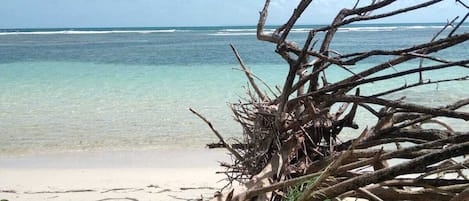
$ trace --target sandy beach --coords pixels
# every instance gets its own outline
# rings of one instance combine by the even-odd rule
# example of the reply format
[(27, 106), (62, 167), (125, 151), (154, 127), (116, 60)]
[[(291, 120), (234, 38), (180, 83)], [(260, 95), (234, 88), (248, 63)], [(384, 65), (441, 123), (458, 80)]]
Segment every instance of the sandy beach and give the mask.
[(195, 200), (203, 198), (209, 198), (221, 187), (226, 183), (217, 181), (223, 180), (223, 176), (214, 172), (221, 170), (217, 165), (217, 161), (226, 160), (224, 153), (220, 151), (194, 150), (196, 151), (174, 151), (154, 152), (150, 151), (128, 152), (82, 153), (36, 156), (13, 157), (0, 159), (0, 199), (13, 200), (113, 200), (137, 200), (141, 201), (150, 200)]

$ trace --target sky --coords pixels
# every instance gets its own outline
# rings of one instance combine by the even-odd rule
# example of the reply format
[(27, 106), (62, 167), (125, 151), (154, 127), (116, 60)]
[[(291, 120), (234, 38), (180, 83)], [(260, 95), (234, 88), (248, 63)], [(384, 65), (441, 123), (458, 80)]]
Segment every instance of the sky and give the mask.
[[(259, 17), (259, 11), (263, 8), (264, 0), (0, 0), (0, 28), (48, 28), (71, 27), (160, 27), (183, 26), (216, 26), (239, 25), (255, 25)], [(444, 22), (458, 15), (462, 17), (467, 12), (465, 8), (456, 4), (454, 0), (446, 0), (438, 4), (422, 10), (409, 13), (382, 21), (374, 21), (378, 23), (427, 22)], [(326, 24), (331, 22), (338, 10), (345, 7), (349, 8), (353, 6), (355, 0), (314, 0), (298, 24)], [(267, 24), (283, 24), (288, 19), (299, 0), (272, 0)], [(398, 0), (392, 8), (419, 3), (423, 0)], [(370, 0), (361, 0), (362, 4)]]

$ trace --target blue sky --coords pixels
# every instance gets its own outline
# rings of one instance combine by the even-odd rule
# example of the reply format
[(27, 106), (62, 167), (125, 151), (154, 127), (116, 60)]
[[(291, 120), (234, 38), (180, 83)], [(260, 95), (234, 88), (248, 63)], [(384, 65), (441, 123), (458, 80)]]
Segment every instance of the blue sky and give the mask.
[[(226, 25), (253, 25), (257, 23), (258, 13), (263, 5), (264, 0), (0, 0), (0, 28), (41, 28), (64, 27), (146, 27), (169, 26), (203, 26)], [(446, 0), (441, 3), (425, 9), (378, 22), (443, 22), (457, 15), (463, 16), (467, 11), (461, 6), (457, 6), (454, 0)], [(302, 24), (324, 24), (330, 22), (337, 11), (343, 7), (350, 7), (354, 4), (355, 0), (314, 0), (304, 17), (298, 22)], [(282, 24), (289, 17), (298, 0), (272, 0), (268, 24)], [(396, 5), (408, 5), (420, 2), (422, 0), (399, 0)], [(367, 2), (366, 0), (360, 2)]]

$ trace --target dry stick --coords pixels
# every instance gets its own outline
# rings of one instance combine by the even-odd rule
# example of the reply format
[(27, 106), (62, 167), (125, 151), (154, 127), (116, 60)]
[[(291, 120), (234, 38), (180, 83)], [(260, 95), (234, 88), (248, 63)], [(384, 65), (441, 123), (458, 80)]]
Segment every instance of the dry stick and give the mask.
[(430, 186), (435, 187), (448, 186), (452, 185), (469, 184), (469, 180), (455, 179), (420, 179), (416, 178), (418, 179), (395, 179), (382, 182), (378, 185), (385, 186), (406, 186), (421, 187), (425, 187)]
[(14, 190), (0, 190), (0, 193), (10, 193), (15, 194), (18, 193)]
[(467, 184), (457, 184), (445, 186), (443, 186), (437, 189), (440, 190), (444, 192), (447, 191), (445, 192), (452, 193), (456, 193), (461, 192), (466, 189), (469, 188), (469, 184), (465, 183)]
[(469, 16), (469, 11), (463, 18), (456, 26), (448, 35), (448, 37), (451, 37), (459, 28), (465, 21)]
[(464, 2), (460, 0), (456, 0), (456, 2), (460, 3), (461, 5), (468, 9), (469, 9), (469, 5), (465, 4)]
[[(458, 61), (444, 64), (436, 65), (425, 67), (416, 68), (399, 72), (386, 75), (363, 79), (351, 82), (347, 82), (342, 84), (339, 84), (334, 87), (332, 87), (326, 91), (332, 91), (348, 87), (356, 87), (356, 86), (364, 84), (378, 81), (387, 80), (392, 78), (399, 77), (406, 75), (423, 72), (424, 71), (430, 71), (442, 69), (460, 65), (464, 65), (469, 64), (469, 60), (460, 60), (462, 61)], [(423, 82), (417, 82), (423, 84), (425, 83)]]
[(440, 120), (436, 119), (432, 119), (422, 122), (422, 124), (428, 124), (430, 123), (437, 124), (443, 127), (448, 131), (452, 133), (455, 132), (453, 128), (448, 124)]
[[(365, 15), (361, 15), (360, 14), (369, 12), (387, 6), (397, 0), (385, 0), (377, 3), (372, 3), (371, 5), (351, 10), (347, 9), (342, 10), (336, 17), (334, 21), (331, 25), (316, 29), (314, 29), (315, 32), (324, 31), (328, 31), (329, 33), (329, 37), (326, 36), (323, 43), (323, 47), (326, 49), (321, 48), (321, 50), (325, 50), (328, 48), (328, 44), (332, 38), (335, 33), (335, 31), (330, 32), (330, 31), (342, 26), (358, 21), (362, 21), (378, 19), (400, 14), (421, 8), (426, 7), (439, 2), (443, 0), (435, 0), (429, 1), (419, 4), (401, 9), (381, 14), (371, 16)], [(358, 17), (355, 17), (344, 20), (344, 18), (351, 15), (359, 15)]]
[(277, 98), (278, 98), (277, 93), (263, 80), (251, 71), (252, 70), (246, 69), (247, 70), (237, 68), (233, 68), (234, 70), (238, 70), (243, 72), (248, 73), (254, 78), (261, 82), (271, 93), (271, 94)]
[[(440, 32), (437, 32), (431, 40), (432, 43), (445, 29), (446, 31), (446, 28), (454, 23), (459, 17), (458, 15), (457, 17), (456, 17), (451, 21), (446, 23), (446, 24), (443, 28), (438, 31)], [(423, 82), (423, 75), (421, 70), (419, 73), (419, 82)], [(419, 68), (422, 68), (424, 59), (422, 57), (419, 62)], [(422, 54), (426, 54), (425, 52)]]
[[(361, 0), (356, 0), (355, 5), (354, 4), (353, 9), (356, 9), (357, 8), (360, 1)], [(374, 3), (373, 1), (372, 4)]]
[[(394, 130), (404, 128), (408, 126), (410, 126), (416, 123), (422, 122), (430, 119), (435, 117), (436, 116), (431, 114), (429, 115), (424, 115), (420, 117), (404, 123), (400, 124), (401, 125), (391, 127), (387, 129), (382, 130), (381, 132), (385, 133)], [(469, 104), (469, 98), (468, 98), (456, 102), (456, 103), (444, 107), (445, 109), (454, 110), (458, 109), (464, 106)]]
[(109, 189), (101, 192), (101, 193), (105, 193), (117, 191), (129, 191), (134, 192), (138, 191), (142, 191), (145, 189), (139, 188), (116, 188), (112, 189)]
[(253, 78), (251, 73), (250, 70), (247, 69), (244, 62), (240, 56), (237, 50), (233, 44), (230, 44), (230, 46), (236, 57), (247, 78), (251, 85), (254, 89), (262, 101), (267, 101), (268, 99), (268, 98), (260, 89), (255, 82), (254, 78)]
[(285, 110), (285, 106), (291, 93), (290, 92), (296, 76), (297, 72), (305, 59), (306, 59), (307, 54), (306, 53), (308, 50), (312, 41), (314, 34), (313, 32), (310, 32), (301, 52), (298, 58), (295, 62), (291, 63), (290, 66), (286, 81), (285, 80), (284, 86), (282, 92), (280, 96), (279, 102), (278, 117), (277, 124), (279, 128), (283, 127), (283, 124), (286, 118), (284, 115)]
[[(408, 61), (414, 58), (413, 56), (405, 55), (373, 67), (357, 74), (357, 76), (352, 76), (336, 83), (335, 85), (338, 85), (352, 81), (354, 81), (378, 72), (382, 70), (387, 69), (398, 64)], [(469, 40), (469, 32), (464, 34), (458, 35), (443, 39), (434, 42), (432, 46), (416, 51), (416, 53), (421, 53), (424, 51), (428, 53), (432, 53), (464, 42)], [(329, 88), (335, 87), (334, 85)]]
[[(393, 50), (372, 50), (364, 52), (359, 52), (342, 55), (338, 57), (334, 57), (334, 59), (340, 59), (352, 57), (356, 57), (349, 60), (342, 62), (343, 64), (348, 65), (352, 65), (361, 60), (362, 60), (371, 56), (382, 55), (401, 55), (407, 53), (414, 53), (419, 50), (428, 48), (434, 46), (443, 42), (442, 40), (438, 40), (433, 42), (420, 44), (408, 48)], [(339, 61), (341, 60), (336, 60)]]
[[(402, 190), (394, 188), (386, 188), (376, 185), (372, 185), (372, 186), (364, 188), (376, 195), (385, 200), (407, 200), (418, 201), (439, 200), (437, 201), (449, 200), (452, 196), (447, 193), (441, 193), (441, 190), (426, 189), (414, 191), (406, 190)], [(356, 192), (355, 194), (350, 191), (340, 196), (341, 197), (348, 197), (352, 196), (361, 197), (360, 195), (356, 196)]]
[[(339, 27), (331, 27), (327, 32), (324, 38), (321, 46), (319, 50), (321, 54), (324, 53), (326, 57), (327, 56), (330, 44), (338, 28)], [(318, 80), (319, 76), (319, 73), (315, 74), (312, 73), (309, 79), (309, 87), (308, 92), (316, 91), (319, 86)], [(337, 15), (334, 20), (332, 24), (336, 24), (343, 21), (344, 20), (347, 15), (348, 17), (349, 10), (347, 9), (342, 9)], [(326, 66), (326, 62), (325, 60), (321, 60), (315, 64), (312, 71), (315, 72), (319, 72), (325, 70)]]
[(357, 8), (355, 7), (351, 10), (349, 10), (349, 15), (360, 15), (366, 13), (371, 12), (380, 8), (382, 8), (396, 2), (396, 0), (383, 0), (376, 2), (376, 0), (373, 0), (369, 5)]
[(410, 74), (423, 72), (424, 71), (429, 71), (441, 69), (460, 65), (465, 65), (469, 63), (469, 60), (460, 60), (462, 61), (458, 61), (444, 64), (436, 65), (425, 67), (416, 68), (408, 70), (390, 74), (382, 76), (373, 77), (373, 78), (364, 79), (348, 83), (345, 83), (336, 87), (337, 88), (351, 87), (367, 83), (384, 80), (387, 80), (391, 78), (399, 77)]
[(387, 168), (376, 171), (372, 173), (359, 176), (320, 190), (309, 196), (310, 200), (318, 201), (330, 197), (335, 197), (348, 191), (373, 183), (393, 178), (397, 176), (412, 172), (423, 168), (436, 162), (446, 159), (467, 154), (469, 154), (469, 142), (464, 142), (466, 143), (457, 144), (430, 154), (425, 155), (403, 163)]
[(283, 32), (281, 36), (280, 40), (277, 45), (281, 45), (285, 40), (296, 22), (300, 17), (304, 11), (309, 5), (312, 1), (313, 0), (302, 0), (294, 11), (287, 23), (283, 26)]
[[(339, 24), (343, 22), (346, 17), (356, 14), (359, 15), (370, 12), (373, 10), (384, 7), (394, 2), (396, 0), (387, 0), (376, 3), (374, 0), (370, 5), (364, 7), (358, 8), (354, 7), (352, 10), (348, 9), (342, 9), (336, 16), (331, 24), (328, 29), (322, 31), (327, 31), (327, 32), (324, 38), (319, 53), (325, 53), (326, 58), (328, 55), (329, 47), (332, 40), (337, 31), (340, 26)], [(318, 82), (319, 74), (311, 74), (310, 80), (310, 84), (308, 92), (316, 91), (318, 86)], [(314, 65), (313, 71), (322, 71), (326, 68), (325, 66), (325, 62), (326, 61), (322, 60)], [(312, 31), (314, 32), (320, 31), (316, 29)]]
[(320, 97), (326, 101), (337, 102), (345, 102), (364, 103), (368, 103), (380, 105), (395, 108), (399, 108), (414, 112), (422, 113), (427, 114), (431, 114), (437, 116), (441, 116), (457, 118), (462, 119), (468, 121), (469, 119), (469, 112), (462, 112), (454, 111), (449, 109), (441, 108), (432, 108), (410, 103), (402, 103), (402, 102), (383, 99), (371, 97), (367, 97), (347, 95), (325, 95)]
[(269, 35), (264, 32), (264, 28), (265, 24), (268, 14), (268, 9), (270, 2), (270, 0), (266, 0), (263, 9), (260, 13), (260, 17), (257, 26), (257, 30), (256, 35), (258, 40), (271, 42), (277, 44), (279, 40), (279, 37), (273, 34), (271, 34)]
[[(395, 50), (373, 50), (365, 52), (359, 52), (340, 56), (340, 57), (331, 58), (331, 61), (333, 61), (336, 63), (340, 63), (344, 65), (353, 65), (362, 60), (372, 56), (379, 56), (392, 55), (396, 56), (410, 54), (416, 55), (416, 51), (432, 47), (446, 41), (439, 40), (438, 41), (427, 43), (422, 44), (414, 46), (407, 48)], [(350, 57), (355, 57), (345, 61), (343, 61), (337, 59), (347, 58)], [(309, 53), (312, 54), (316, 54), (313, 52)], [(426, 56), (429, 58), (431, 57)], [(421, 57), (423, 56), (418, 56)]]
[[(351, 76), (341, 81), (336, 82), (336, 83), (322, 88), (316, 91), (304, 94), (304, 95), (294, 98), (289, 101), (289, 105), (295, 104), (299, 101), (304, 99), (308, 97), (314, 96), (318, 94), (336, 90), (343, 89), (343, 85), (353, 82), (368, 76), (389, 68), (401, 63), (406, 62), (416, 57), (408, 54), (404, 54), (404, 55), (381, 64), (375, 66), (361, 72), (353, 76)], [(417, 49), (410, 48), (405, 51), (415, 51), (415, 53), (419, 53), (424, 51), (428, 53), (436, 52), (443, 49), (462, 43), (469, 40), (469, 32), (464, 34), (458, 35), (443, 39), (430, 43), (419, 45)], [(299, 81), (292, 87), (291, 93), (300, 86), (306, 83), (318, 71), (315, 71)]]
[(225, 142), (223, 138), (220, 134), (213, 126), (211, 122), (209, 121), (204, 117), (193, 109), (191, 108), (189, 108), (189, 110), (205, 122), (210, 128), (213, 132), (219, 139), (221, 143), (225, 146), (227, 150), (235, 156), (237, 160), (242, 161), (243, 161), (243, 157), (228, 144)]
[(27, 191), (29, 192), (24, 192), (24, 194), (57, 194), (61, 193), (59, 194), (65, 193), (63, 194), (68, 193), (77, 193), (92, 192), (96, 192), (96, 190), (90, 189), (77, 189), (75, 190), (56, 191), (43, 191), (33, 192)]
[(422, 179), (430, 175), (436, 174), (441, 172), (449, 170), (462, 169), (467, 168), (468, 165), (469, 167), (469, 160), (467, 160), (464, 162), (458, 163), (447, 167), (439, 168), (435, 170), (427, 172), (424, 174), (423, 174), (416, 178), (418, 180)]
[[(410, 159), (422, 156), (432, 152), (433, 150), (424, 150), (427, 149), (432, 148), (436, 146), (441, 146), (445, 144), (445, 143), (449, 143), (464, 142), (469, 140), (469, 136), (467, 134), (464, 136), (456, 136), (440, 140), (429, 142), (411, 147), (396, 150), (396, 151), (386, 153), (381, 156), (379, 160), (388, 160), (394, 158), (401, 158), (406, 159), (404, 158)], [(341, 173), (354, 169), (372, 164), (374, 161), (373, 157), (369, 159), (366, 159), (354, 162), (341, 166), (338, 171)], [(394, 141), (390, 141), (386, 143), (390, 143)]]
[(465, 81), (469, 80), (469, 76), (463, 76), (465, 77), (460, 77), (452, 79), (446, 79), (433, 81), (429, 80), (423, 83), (417, 82), (413, 84), (408, 84), (410, 85), (404, 84), (403, 86), (392, 89), (382, 92), (371, 95), (368, 97), (377, 97), (386, 95), (400, 91), (411, 88), (425, 85), (441, 83), (447, 82), (458, 81)]
[[(411, 53), (404, 53), (406, 54), (414, 56), (419, 58), (426, 59), (434, 61), (449, 64), (449, 63), (453, 63), (455, 62), (439, 58), (432, 56), (431, 56), (424, 54), (420, 54), (413, 52), (409, 52)], [(460, 64), (456, 63), (455, 66), (466, 67), (464, 68), (469, 68), (469, 65), (465, 64)]]
[[(270, 5), (270, 0), (266, 0), (263, 10), (260, 12), (260, 16), (257, 27), (257, 38), (260, 40), (275, 43), (279, 45), (281, 40), (277, 35), (273, 34), (267, 35), (264, 31), (265, 22), (267, 18), (269, 3)], [(278, 49), (278, 53), (290, 64), (290, 69), (286, 81), (284, 88), (290, 88), (291, 84), (292, 84), (297, 70), (297, 66), (293, 65), (293, 61), (290, 57), (285, 50), (279, 51)], [(283, 111), (285, 103), (288, 98), (288, 95), (285, 95), (288, 91), (283, 90), (280, 96), (279, 113), (278, 111), (276, 124), (279, 126), (282, 124), (283, 115)], [(295, 44), (288, 42), (284, 40), (280, 43), (285, 43), (286, 46), (294, 48), (298, 48)], [(293, 23), (296, 21), (293, 16), (291, 20)], [(306, 1), (302, 1), (301, 5), (303, 3), (310, 4)], [(283, 28), (291, 29), (292, 28), (284, 27)], [(288, 34), (288, 30), (286, 33)]]
[(384, 201), (376, 195), (364, 188), (358, 188), (356, 191), (360, 193), (361, 193), (367, 197), (372, 201)]
[[(296, 43), (291, 42), (286, 40), (281, 41), (281, 39), (279, 35), (278, 36), (279, 32), (286, 29), (287, 24), (284, 25), (280, 27), (275, 31), (272, 33), (267, 34), (269, 33), (264, 32), (264, 28), (266, 20), (267, 20), (269, 4), (270, 4), (270, 0), (266, 0), (263, 9), (260, 13), (260, 17), (257, 26), (257, 30), (256, 35), (258, 40), (265, 41), (277, 44), (285, 44), (286, 47), (290, 48), (299, 49)], [(283, 54), (282, 52), (278, 52), (282, 57), (290, 63), (292, 60), (289, 56), (288, 54)], [(313, 1), (311, 0), (302, 0), (302, 2), (307, 1)]]
[(368, 128), (365, 128), (356, 141), (352, 143), (352, 144), (346, 152), (341, 155), (329, 165), (326, 168), (322, 173), (314, 182), (314, 183), (309, 186), (298, 199), (300, 201), (305, 201), (308, 199), (308, 195), (314, 192), (323, 182), (339, 168), (343, 161), (350, 157), (353, 153), (353, 151), (355, 147), (368, 133)]
[[(331, 25), (321, 28), (312, 30), (315, 32), (324, 31), (328, 31), (328, 32), (324, 40), (321, 48), (321, 52), (326, 51), (328, 48), (334, 34), (337, 28), (344, 25), (349, 24), (353, 22), (358, 21), (377, 19), (399, 14), (413, 10), (425, 7), (442, 1), (443, 0), (437, 0), (429, 1), (424, 3), (409, 7), (382, 14), (378, 15), (370, 16), (362, 16), (351, 18), (346, 20), (342, 20), (346, 17), (353, 14), (358, 14), (368, 12), (388, 5), (394, 2), (394, 0), (389, 0), (385, 1), (382, 1), (378, 3), (368, 6), (356, 9), (350, 10), (345, 9), (340, 12), (336, 17), (334, 21)], [(313, 75), (310, 79), (312, 83), (317, 83), (318, 75)], [(318, 70), (324, 63), (320, 62), (315, 65), (315, 70)]]
[[(391, 4), (396, 0), (386, 0), (388, 1), (377, 2), (379, 3), (372, 2), (371, 5), (359, 8), (355, 8), (351, 10), (349, 9), (342, 9), (336, 16), (330, 27), (323, 31), (327, 31), (326, 35), (323, 40), (320, 50), (319, 49), (320, 54), (325, 53), (324, 56), (328, 57), (328, 53), (330, 44), (340, 25), (335, 26), (343, 22), (345, 18), (351, 15), (356, 14), (362, 14), (367, 12)], [(309, 76), (309, 80), (310, 84), (309, 87), (308, 92), (316, 91), (318, 87), (319, 74), (313, 74), (313, 73)], [(322, 71), (326, 68), (325, 65), (326, 64), (324, 58), (314, 65), (313, 72)], [(314, 32), (320, 31), (316, 29), (312, 31)]]
[[(409, 60), (413, 58), (413, 57), (406, 56), (404, 55), (387, 63), (384, 65), (382, 65), (372, 68), (369, 70), (362, 72), (364, 74), (360, 74), (350, 77), (354, 79), (363, 77), (368, 76), (364, 73), (368, 73), (370, 72), (375, 73), (374, 70), (381, 68), (383, 68), (377, 71), (379, 71), (389, 67)], [(427, 46), (427, 44), (432, 45), (436, 45), (434, 46), (430, 46), (424, 51), (427, 52), (433, 52), (447, 47), (449, 46), (442, 45), (445, 47), (440, 47), (442, 46), (438, 44), (441, 44), (449, 40), (447, 39), (443, 40), (440, 40), (433, 43), (429, 43), (411, 48), (407, 49), (407, 51), (410, 51), (417, 47), (419, 48), (423, 48)], [(439, 2), (440, 1), (431, 1), (426, 3), (420, 4), (416, 6), (407, 8), (411, 10), (423, 7)], [(317, 80), (317, 74), (312, 74), (304, 78), (308, 78), (307, 79), (299, 81), (299, 83), (304, 83), (308, 80)], [(456, 43), (464, 42), (464, 41), (468, 39), (464, 37), (464, 36), (468, 37), (468, 34), (463, 34), (463, 40)], [(400, 13), (405, 11), (406, 12), (410, 10), (403, 9), (396, 13)], [(456, 44), (451, 43), (450, 42), (450, 46), (454, 45)], [(349, 81), (347, 79), (342, 81), (343, 82)], [(296, 87), (297, 87), (303, 84), (297, 84)], [(318, 67), (315, 69), (317, 70), (320, 68)], [(330, 27), (328, 28), (332, 28), (334, 27)], [(319, 30), (315, 30), (313, 31), (317, 31)], [(457, 39), (455, 38), (455, 40), (459, 40)], [(300, 50), (295, 50), (298, 51)]]
[[(447, 48), (466, 41), (469, 40), (469, 33), (467, 33), (462, 35), (454, 36), (454, 38), (448, 38), (437, 41), (432, 46), (422, 49), (421, 49), (413, 54), (405, 54), (398, 58), (389, 61), (389, 62), (381, 64), (364, 71), (360, 72), (357, 76), (353, 76), (343, 80), (337, 83), (332, 86), (328, 87), (328, 89), (324, 91), (332, 91), (338, 89), (343, 88), (343, 85), (347, 85), (349, 83), (370, 75), (393, 66), (409, 60), (415, 58), (415, 53), (429, 52), (427, 53), (435, 52), (442, 49)], [(453, 62), (449, 64), (436, 65), (432, 68), (441, 68), (459, 65), (466, 65), (468, 60), (463, 60), (461, 61)], [(418, 72), (418, 69), (410, 69), (416, 72)], [(413, 72), (411, 71), (404, 71), (407, 72)], [(431, 70), (432, 65), (429, 69)]]
[[(429, 142), (410, 147), (404, 148), (391, 152), (383, 154), (380, 158), (382, 160), (386, 160), (404, 155), (408, 153), (414, 152), (423, 149), (432, 148), (437, 146), (441, 146), (447, 143), (452, 143), (465, 142), (469, 141), (469, 133), (465, 133), (467, 134), (453, 136), (443, 139)], [(373, 159), (367, 159), (365, 160), (359, 161), (344, 165), (340, 167), (338, 171), (340, 172), (344, 172), (350, 170), (370, 164), (375, 160)]]
[(295, 78), (297, 70), (298, 70), (297, 66), (290, 64), (290, 66), (286, 81), (285, 80), (284, 86), (282, 92), (282, 94), (280, 95), (277, 119), (276, 123), (278, 128), (281, 128), (284, 121), (287, 117), (288, 116), (284, 115), (285, 110), (285, 106), (288, 100), (289, 96), (289, 90), (290, 90)]
[[(428, 1), (423, 3), (408, 7), (381, 14), (374, 15), (370, 16), (360, 16), (347, 19), (336, 25), (334, 26), (341, 26), (352, 23), (352, 22), (361, 21), (373, 20), (392, 16), (418, 9), (432, 5), (440, 2), (444, 0), (431, 0), (433, 1)], [(373, 8), (371, 9), (367, 9), (370, 11), (378, 9), (379, 8)], [(383, 1), (382, 3), (387, 3), (387, 1)], [(375, 5), (373, 5), (369, 6), (371, 7)], [(380, 3), (376, 3), (378, 4), (374, 4), (377, 5)], [(361, 11), (357, 11), (355, 12), (359, 12)]]

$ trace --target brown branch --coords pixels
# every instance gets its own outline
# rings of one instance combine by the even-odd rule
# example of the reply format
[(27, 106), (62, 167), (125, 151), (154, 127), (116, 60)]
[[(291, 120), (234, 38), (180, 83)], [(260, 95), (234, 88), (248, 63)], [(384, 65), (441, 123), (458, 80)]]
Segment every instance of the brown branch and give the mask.
[(368, 130), (366, 127), (357, 139), (349, 148), (346, 152), (342, 153), (338, 158), (334, 160), (329, 164), (318, 178), (305, 190), (303, 194), (298, 200), (301, 201), (306, 201), (309, 199), (308, 195), (312, 194), (321, 184), (341, 166), (343, 162), (349, 158), (353, 153), (353, 151), (355, 147), (358, 143), (360, 141), (365, 137), (368, 132)]
[(273, 34), (269, 35), (264, 32), (264, 29), (265, 23), (267, 19), (268, 13), (268, 9), (270, 2), (270, 0), (266, 0), (265, 3), (263, 10), (260, 13), (260, 17), (257, 26), (257, 39), (262, 41), (266, 41), (274, 43), (278, 43), (279, 39), (278, 36), (274, 36)]
[(457, 3), (459, 3), (466, 8), (469, 9), (469, 5), (465, 4), (462, 0), (456, 0)]
[(220, 133), (215, 129), (210, 121), (209, 121), (203, 116), (190, 107), (189, 109), (190, 111), (204, 121), (210, 128), (220, 141), (226, 148), (230, 153), (234, 155), (237, 160), (242, 161), (243, 161), (243, 157), (228, 144), (226, 143)]
[(370, 174), (362, 175), (345, 181), (323, 189), (308, 196), (311, 200), (319, 201), (325, 199), (329, 197), (335, 197), (348, 191), (364, 186), (368, 184), (377, 182), (381, 180), (390, 179), (396, 176), (401, 175), (412, 172), (439, 161), (443, 159), (447, 159), (453, 157), (469, 154), (469, 142), (465, 142), (451, 146), (445, 149), (440, 150), (430, 154), (425, 155), (403, 163), (387, 168), (376, 171)]
[(469, 181), (460, 179), (395, 179), (386, 181), (380, 183), (381, 186), (403, 186), (424, 187), (430, 187), (428, 186), (437, 187), (446, 186), (464, 184), (469, 184)]
[[(438, 62), (443, 63), (450, 64), (448, 63), (453, 63), (455, 62), (439, 58), (432, 56), (430, 56), (426, 54), (419, 54), (411, 52), (412, 53), (405, 53), (422, 59), (427, 59), (429, 60)], [(469, 68), (469, 65), (465, 64), (455, 64), (455, 66), (466, 67), (464, 68)]]
[(313, 30), (316, 32), (321, 32), (330, 30), (334, 28), (346, 25), (354, 22), (361, 21), (371, 20), (388, 17), (415, 10), (429, 6), (444, 0), (437, 0), (427, 1), (423, 3), (408, 7), (381, 14), (377, 15), (359, 15), (359, 14), (375, 10), (387, 6), (397, 0), (384, 0), (377, 3), (371, 5), (356, 9), (352, 10), (348, 10), (346, 14), (351, 15), (355, 14), (359, 16), (350, 18), (340, 22), (332, 23), (331, 25), (315, 29)]
[(268, 98), (257, 85), (252, 75), (250, 70), (248, 69), (247, 68), (244, 62), (240, 56), (237, 50), (234, 45), (235, 44), (230, 44), (230, 46), (236, 57), (241, 67), (245, 73), (246, 77), (247, 77), (249, 82), (254, 89), (257, 94), (261, 100), (262, 101), (267, 101), (268, 99)]
[(357, 192), (361, 193), (366, 197), (372, 201), (382, 201), (384, 200), (380, 198), (376, 195), (364, 188), (359, 188), (358, 187)]
[(410, 103), (402, 103), (402, 102), (383, 99), (371, 97), (367, 97), (346, 95), (324, 95), (320, 97), (325, 101), (334, 102), (342, 102), (365, 103), (369, 103), (374, 104), (396, 108), (404, 109), (410, 112), (415, 112), (427, 114), (431, 114), (437, 116), (442, 116), (462, 119), (467, 121), (469, 118), (469, 113), (465, 112), (460, 112), (442, 108), (432, 108)]
[[(403, 148), (398, 150), (383, 154), (380, 158), (382, 160), (387, 160), (392, 158), (396, 158), (412, 152), (418, 151), (422, 149), (433, 148), (435, 147), (444, 145), (448, 143), (454, 143), (465, 142), (469, 141), (469, 133), (468, 133), (453, 136), (443, 139), (429, 142), (417, 145), (411, 147)], [(375, 159), (366, 159), (368, 160), (364, 160), (355, 162), (345, 165), (341, 166), (338, 170), (338, 172), (344, 172), (350, 170), (370, 164)]]
[(399, 77), (406, 75), (428, 71), (436, 70), (460, 65), (465, 65), (469, 63), (469, 60), (463, 60), (461, 61), (453, 62), (445, 64), (435, 65), (426, 67), (416, 68), (391, 74), (365, 79), (359, 80), (338, 85), (334, 86), (336, 87), (332, 87), (327, 91), (333, 91), (344, 88), (353, 87), (364, 84), (378, 81), (387, 80), (392, 78)]
[[(335, 26), (341, 26), (352, 23), (352, 22), (361, 21), (373, 20), (388, 17), (415, 10), (429, 6), (440, 2), (444, 0), (432, 0), (423, 3), (408, 7), (381, 14), (374, 15), (368, 16), (359, 16), (351, 18), (348, 19), (337, 25)], [(384, 1), (381, 3), (385, 3), (388, 1)], [(374, 10), (376, 9), (371, 9)]]
[[(409, 190), (403, 190), (392, 188), (385, 188), (380, 186), (373, 185), (373, 186), (364, 188), (376, 195), (385, 200), (401, 200), (424, 201), (433, 200), (444, 201), (448, 201), (451, 199), (451, 195), (430, 189), (417, 190), (413, 191)], [(357, 197), (361, 197), (366, 199), (367, 197), (362, 196), (358, 195), (359, 196), (353, 196), (356, 194), (348, 192), (340, 196), (343, 197), (351, 196)]]
[(251, 71), (252, 70), (247, 69), (245, 70), (237, 68), (233, 68), (234, 70), (238, 70), (243, 72), (245, 73), (249, 73), (252, 77), (256, 79), (264, 85), (264, 88), (265, 86), (274, 97), (275, 95), (275, 98), (278, 98), (278, 96), (276, 92), (263, 80)]
[(403, 86), (392, 89), (378, 93), (368, 96), (371, 97), (378, 97), (386, 95), (400, 91), (408, 89), (425, 85), (441, 83), (446, 82), (461, 81), (465, 81), (469, 80), (469, 76), (462, 76), (464, 77), (450, 78), (452, 79), (434, 80), (436, 81), (429, 80), (422, 82), (418, 82), (411, 84), (404, 84)]
[[(419, 179), (419, 180), (433, 174), (435, 174), (446, 171), (450, 170), (459, 169), (463, 169), (468, 167), (469, 165), (469, 160), (466, 160), (466, 161), (445, 167), (441, 167), (436, 169), (432, 171), (427, 171), (427, 172), (423, 174), (416, 178)], [(468, 182), (469, 182), (469, 181), (465, 181)]]
[[(463, 18), (455, 27), (448, 35), (448, 37), (451, 37), (459, 28), (467, 19), (469, 16), (469, 11)], [(460, 0), (459, 2), (461, 2)]]
[[(410, 126), (414, 124), (428, 120), (435, 117), (435, 115), (421, 115), (420, 117), (416, 118), (396, 126), (391, 127), (387, 129), (382, 130), (381, 132), (389, 132), (393, 130), (404, 128), (408, 126)], [(445, 109), (454, 110), (460, 108), (469, 104), (469, 98), (455, 102), (457, 103), (455, 103), (444, 107)]]
[[(435, 41), (440, 34), (445, 30), (446, 30), (446, 28), (454, 23), (459, 17), (458, 16), (456, 17), (451, 21), (445, 24), (445, 26), (437, 32), (431, 40), (431, 42)], [(419, 72), (419, 82), (423, 82), (423, 76), (422, 72)], [(424, 59), (422, 57), (419, 62), (419, 68), (422, 68)]]
[(282, 27), (283, 32), (281, 36), (279, 42), (278, 40), (278, 45), (280, 45), (285, 41), (293, 26), (300, 17), (302, 14), (312, 1), (313, 0), (302, 0), (294, 11), (287, 23), (283, 26)]
[[(412, 59), (416, 57), (409, 55), (404, 55), (397, 58), (391, 60), (385, 63), (372, 67), (357, 74), (349, 77), (341, 81), (339, 81), (334, 84), (326, 86), (316, 91), (310, 92), (292, 99), (288, 103), (288, 108), (291, 108), (295, 105), (300, 101), (312, 96), (330, 91), (341, 89), (345, 91), (349, 88), (344, 89), (340, 86), (363, 78), (376, 73)], [(430, 53), (435, 52), (439, 50), (444, 49), (469, 40), (469, 33), (465, 33), (467, 34), (458, 35), (436, 41), (430, 46), (425, 48), (415, 52), (417, 53), (425, 52)], [(295, 85), (293, 89), (296, 89), (300, 86), (308, 81), (314, 75), (309, 75), (302, 79)]]
[[(404, 55), (397, 58), (391, 60), (387, 62), (373, 67), (359, 73), (355, 76), (350, 77), (338, 82), (335, 84), (324, 88), (323, 91), (329, 91), (330, 89), (342, 84), (350, 82), (366, 77), (370, 75), (404, 62), (411, 60), (416, 57), (408, 55)], [(423, 49), (422, 48), (414, 53), (430, 53), (438, 51), (455, 45), (469, 40), (469, 33), (465, 33), (465, 34), (453, 36), (453, 37), (442, 39), (435, 41), (433, 45)]]

